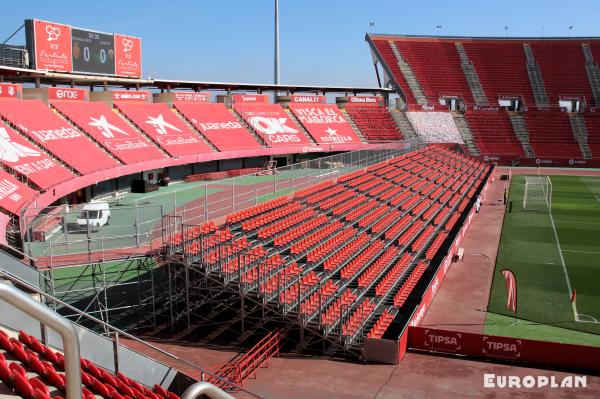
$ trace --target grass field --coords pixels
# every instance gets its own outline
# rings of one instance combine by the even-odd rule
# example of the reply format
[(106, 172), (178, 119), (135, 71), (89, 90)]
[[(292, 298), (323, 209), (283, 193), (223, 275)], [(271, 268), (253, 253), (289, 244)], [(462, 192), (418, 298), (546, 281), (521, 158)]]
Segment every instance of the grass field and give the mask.
[[(524, 176), (513, 176), (509, 198), (512, 207), (507, 207), (488, 308), (489, 313), (486, 320), (485, 333), (551, 340), (600, 346), (600, 300), (600, 178), (568, 176), (551, 176), (553, 190), (551, 214), (547, 209), (536, 211), (523, 210)], [(501, 272), (505, 268), (513, 271), (517, 280), (517, 325), (513, 324), (512, 312), (506, 308), (506, 290)], [(569, 286), (576, 291), (575, 307), (570, 300)]]

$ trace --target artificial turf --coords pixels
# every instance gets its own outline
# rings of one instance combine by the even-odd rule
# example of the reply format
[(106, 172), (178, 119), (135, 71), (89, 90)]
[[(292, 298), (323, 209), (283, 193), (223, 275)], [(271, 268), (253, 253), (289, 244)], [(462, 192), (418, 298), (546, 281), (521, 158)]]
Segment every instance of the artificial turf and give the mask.
[[(600, 323), (577, 322), (566, 279), (576, 292), (576, 308), (580, 320), (600, 320), (600, 178), (569, 176), (551, 176), (553, 190), (551, 215), (547, 208), (537, 211), (523, 210), (524, 176), (514, 176), (511, 183), (508, 208), (505, 215), (501, 239), (489, 301), (485, 332), (491, 334), (554, 340), (566, 342), (600, 345)], [(509, 269), (514, 272), (517, 282), (517, 318), (523, 320), (521, 327), (505, 321), (514, 316), (506, 306), (506, 290), (502, 269)], [(553, 218), (558, 240), (555, 236), (552, 224)], [(580, 335), (578, 331), (592, 334)], [(559, 253), (563, 254), (564, 266)]]

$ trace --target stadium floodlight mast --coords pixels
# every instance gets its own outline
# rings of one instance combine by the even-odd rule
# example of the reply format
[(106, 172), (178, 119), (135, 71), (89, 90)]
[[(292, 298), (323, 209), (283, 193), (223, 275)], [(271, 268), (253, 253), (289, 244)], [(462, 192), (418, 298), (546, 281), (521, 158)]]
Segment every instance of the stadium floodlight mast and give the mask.
[(442, 35), (441, 34), (441, 29), (444, 27), (441, 25), (437, 25), (436, 27), (438, 31), (438, 36)]
[(509, 26), (507, 25), (505, 25), (504, 28), (505, 33), (505, 37), (509, 36), (508, 35)]
[(274, 5), (275, 28), (274, 57), (274, 84), (278, 85), (280, 82), (279, 56), (279, 13), (278, 0), (275, 0)]
[(573, 25), (569, 25), (571, 26), (568, 26), (569, 36), (568, 34), (570, 40), (571, 37), (572, 29), (573, 29)]

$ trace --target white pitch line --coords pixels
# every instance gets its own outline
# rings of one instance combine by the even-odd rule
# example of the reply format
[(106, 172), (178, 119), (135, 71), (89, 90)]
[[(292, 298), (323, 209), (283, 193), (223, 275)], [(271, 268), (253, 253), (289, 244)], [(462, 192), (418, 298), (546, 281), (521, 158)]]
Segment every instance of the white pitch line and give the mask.
[[(544, 197), (548, 208), (550, 220), (558, 249), (559, 256), (561, 261), (568, 289), (569, 298), (572, 298), (572, 293), (573, 293), (568, 274), (565, 261), (563, 255), (562, 250), (552, 214), (551, 206), (546, 192), (545, 191), (543, 183), (541, 181), (541, 177), (538, 170), (538, 175), (542, 188), (544, 191)], [(575, 321), (579, 321), (579, 317), (577, 311), (575, 303), (572, 303)], [(551, 178), (547, 177), (549, 179), (551, 185)]]
[(596, 195), (595, 196), (596, 199), (599, 203), (600, 201), (600, 196)]
[(577, 224), (596, 225), (600, 225), (600, 222), (582, 222), (578, 221), (562, 220), (556, 220), (557, 223), (566, 223)]
[(590, 251), (572, 250), (562, 250), (562, 252), (580, 253), (591, 254), (600, 254), (600, 251)]

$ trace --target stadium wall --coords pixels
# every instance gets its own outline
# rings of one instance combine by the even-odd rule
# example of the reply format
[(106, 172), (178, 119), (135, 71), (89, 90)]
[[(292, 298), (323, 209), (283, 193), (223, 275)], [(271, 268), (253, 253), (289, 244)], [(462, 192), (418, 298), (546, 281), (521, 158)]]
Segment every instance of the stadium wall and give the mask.
[(466, 332), (461, 332), (414, 326), (408, 328), (407, 341), (407, 347), (412, 350), (458, 355), (493, 360), (498, 360), (545, 367), (579, 370), (597, 373), (600, 372), (600, 347), (595, 347), (517, 338), (496, 336)]

